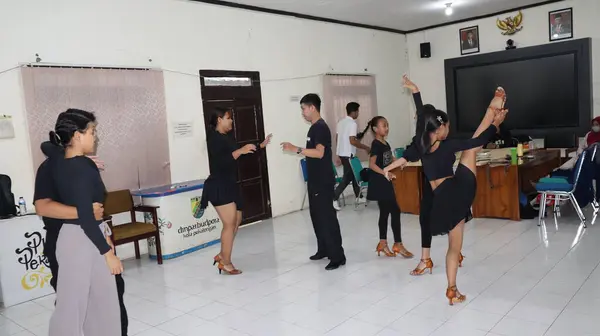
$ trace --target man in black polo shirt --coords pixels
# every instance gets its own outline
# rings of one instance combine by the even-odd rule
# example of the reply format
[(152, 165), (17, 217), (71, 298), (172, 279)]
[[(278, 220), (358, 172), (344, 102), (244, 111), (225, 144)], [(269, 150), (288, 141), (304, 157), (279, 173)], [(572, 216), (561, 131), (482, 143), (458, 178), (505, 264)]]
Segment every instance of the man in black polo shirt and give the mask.
[[(56, 256), (56, 245), (60, 230), (65, 220), (78, 218), (77, 208), (59, 203), (59, 198), (53, 182), (50, 160), (54, 157), (64, 155), (64, 149), (47, 142), (41, 144), (41, 149), (47, 158), (40, 166), (37, 172), (35, 181), (34, 202), (37, 214), (43, 217), (44, 226), (46, 230), (46, 236), (44, 246), (44, 255), (47, 257), (52, 276), (50, 283), (56, 292), (59, 266)], [(115, 276), (117, 285), (121, 315), (121, 320), (122, 336), (127, 336), (128, 322), (128, 318), (123, 299), (125, 287), (124, 281), (121, 274)], [(94, 203), (94, 213), (97, 220), (102, 220), (104, 211), (101, 203)]]
[(332, 163), (331, 134), (330, 129), (320, 115), (321, 100), (317, 94), (307, 94), (300, 101), (303, 116), (311, 125), (307, 137), (306, 149), (299, 147), (287, 142), (281, 143), (283, 150), (305, 156), (307, 165), (308, 179), (307, 183), (310, 213), (317, 239), (318, 247), (316, 254), (310, 257), (311, 260), (318, 260), (328, 257), (330, 261), (325, 270), (335, 270), (346, 263), (339, 224), (336, 212), (333, 206), (335, 177), (331, 167)]

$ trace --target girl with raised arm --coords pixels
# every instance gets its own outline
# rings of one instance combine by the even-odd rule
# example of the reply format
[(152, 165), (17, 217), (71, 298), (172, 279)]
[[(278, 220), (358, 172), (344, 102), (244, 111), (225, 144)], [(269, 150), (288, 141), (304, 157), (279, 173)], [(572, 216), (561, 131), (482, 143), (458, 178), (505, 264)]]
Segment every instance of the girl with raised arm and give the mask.
[[(430, 254), (432, 238), (430, 227), (430, 217), (433, 200), (433, 192), (429, 183), (424, 173), (421, 174), (422, 184), (422, 190), (419, 215), (419, 219), (421, 231), (421, 238), (422, 246), (420, 263), (409, 273), (414, 276), (419, 276), (424, 274), (428, 270), (431, 275), (434, 265)], [(415, 121), (422, 119), (424, 109), (435, 109), (431, 104), (423, 105), (420, 91), (416, 84), (409, 79), (405, 74), (403, 78), (405, 88), (409, 89), (412, 93), (416, 108)], [(407, 161), (418, 161), (420, 157), (415, 147), (416, 137), (413, 137), (411, 144), (407, 148), (403, 155), (403, 160), (396, 160), (387, 169), (388, 171), (396, 168)], [(463, 256), (461, 252), (459, 255), (459, 266), (462, 266)], [(465, 217), (465, 222), (471, 220), (470, 211)]]
[[(472, 139), (462, 140), (447, 139), (449, 128), (449, 121), (446, 113), (436, 109), (425, 109), (417, 124), (416, 145), (416, 157), (420, 157), (424, 172), (430, 184), (434, 194), (430, 215), (430, 226), (432, 235), (441, 235), (448, 234), (449, 240), (449, 245), (446, 257), (446, 269), (448, 285), (446, 293), (450, 305), (466, 300), (466, 296), (460, 293), (456, 286), (456, 279), (459, 263), (459, 257), (462, 247), (465, 218), (468, 215), (474, 199), (476, 190), (476, 152), (494, 136), (500, 124), (504, 121), (507, 111), (503, 109), (506, 96), (503, 88), (498, 88), (482, 121)], [(453, 167), (457, 152), (462, 152), (458, 166), (453, 173)], [(402, 166), (406, 161), (403, 157), (396, 166)], [(390, 172), (387, 167), (385, 173)]]

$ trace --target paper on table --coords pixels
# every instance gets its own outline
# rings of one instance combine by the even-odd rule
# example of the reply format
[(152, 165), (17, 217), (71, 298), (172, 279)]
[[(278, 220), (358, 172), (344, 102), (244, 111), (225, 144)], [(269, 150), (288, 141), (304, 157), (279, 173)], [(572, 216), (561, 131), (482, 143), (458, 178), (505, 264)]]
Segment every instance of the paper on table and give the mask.
[(11, 116), (4, 115), (0, 115), (0, 139), (10, 139), (15, 137), (13, 121)]

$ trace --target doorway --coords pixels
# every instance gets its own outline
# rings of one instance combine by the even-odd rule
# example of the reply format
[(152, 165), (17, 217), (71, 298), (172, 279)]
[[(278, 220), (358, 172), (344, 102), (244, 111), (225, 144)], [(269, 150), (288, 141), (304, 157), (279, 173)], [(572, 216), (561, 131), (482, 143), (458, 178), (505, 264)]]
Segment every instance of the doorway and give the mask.
[[(259, 72), (212, 70), (200, 70), (201, 91), (203, 102), (205, 129), (209, 131), (209, 120), (211, 112), (217, 107), (231, 109), (233, 113), (233, 128), (230, 134), (240, 147), (250, 143), (256, 143), (264, 140), (265, 136), (261, 96), (260, 77)], [(272, 217), (266, 150), (259, 150), (254, 154), (244, 155), (237, 159), (237, 181), (243, 201), (243, 217), (242, 224), (250, 223)]]

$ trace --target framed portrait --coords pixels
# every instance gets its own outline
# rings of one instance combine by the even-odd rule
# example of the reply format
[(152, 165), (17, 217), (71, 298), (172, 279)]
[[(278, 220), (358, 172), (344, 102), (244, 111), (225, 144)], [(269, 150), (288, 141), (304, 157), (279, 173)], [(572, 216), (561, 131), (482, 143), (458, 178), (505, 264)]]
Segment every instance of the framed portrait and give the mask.
[(459, 29), (459, 35), (461, 55), (476, 53), (480, 52), (480, 44), (479, 37), (478, 26), (474, 26), (470, 27)]
[(573, 38), (573, 13), (572, 8), (568, 8), (549, 12), (549, 40), (554, 41)]

